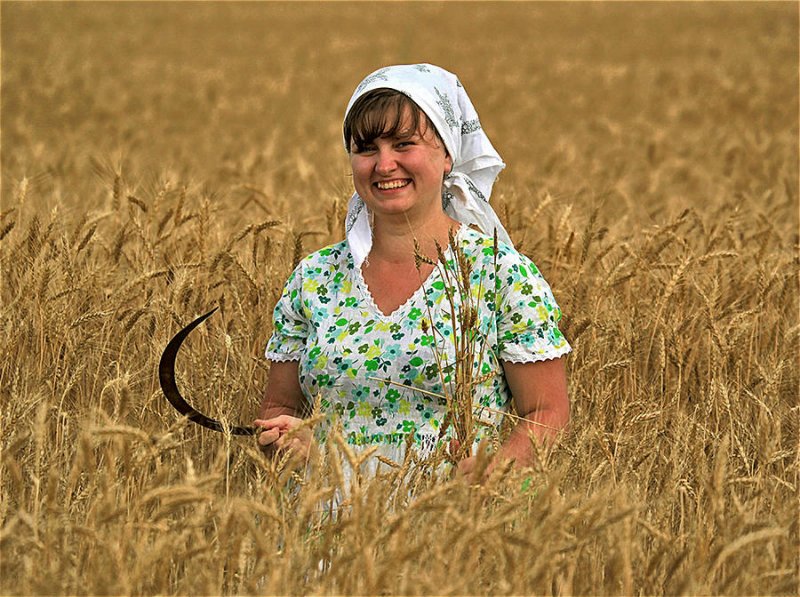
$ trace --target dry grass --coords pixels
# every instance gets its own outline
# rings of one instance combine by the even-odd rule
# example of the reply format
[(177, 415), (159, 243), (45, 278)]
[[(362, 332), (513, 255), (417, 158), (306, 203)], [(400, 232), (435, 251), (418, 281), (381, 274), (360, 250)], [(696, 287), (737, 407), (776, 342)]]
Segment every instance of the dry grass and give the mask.
[[(0, 524), (0, 593), (9, 594), (433, 593), (438, 594), (798, 594), (798, 348), (798, 30), (796, 4), (488, 5), (319, 5), (3, 4), (2, 9), (1, 407)], [(341, 463), (357, 459), (342, 442), (333, 442), (307, 482), (279, 463), (268, 466), (250, 441), (209, 432), (180, 422), (158, 390), (156, 368), (160, 352), (177, 329), (216, 303), (222, 313), (193, 335), (179, 358), (179, 382), (202, 410), (232, 422), (250, 422), (268, 373), (262, 355), (280, 287), (299, 255), (341, 237), (341, 214), (350, 184), (337, 130), (344, 104), (358, 78), (382, 63), (422, 61), (438, 63), (460, 74), (508, 166), (496, 188), (496, 206), (517, 244), (546, 274), (566, 315), (564, 329), (574, 348), (568, 364), (573, 412), (571, 432), (538, 469), (525, 474), (500, 471), (482, 488), (436, 479), (409, 460), (381, 479), (353, 479), (350, 505), (332, 516), (320, 507), (343, 482)]]

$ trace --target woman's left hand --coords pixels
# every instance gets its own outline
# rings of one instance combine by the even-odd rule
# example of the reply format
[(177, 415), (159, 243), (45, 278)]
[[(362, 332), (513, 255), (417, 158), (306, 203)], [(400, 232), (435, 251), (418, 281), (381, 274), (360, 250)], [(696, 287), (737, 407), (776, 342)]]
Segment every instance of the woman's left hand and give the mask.
[[(458, 462), (457, 469), (457, 473), (459, 477), (465, 478), (472, 483), (477, 483), (483, 480), (473, 479), (477, 462), (477, 456), (470, 456)], [(485, 479), (486, 474), (482, 475)]]
[[(471, 455), (463, 459), (458, 462), (456, 471), (458, 476), (466, 479), (471, 483), (476, 484), (484, 482), (490, 475), (496, 465), (495, 459), (496, 455), (489, 454), (487, 453), (484, 457), (485, 464), (479, 479), (478, 476), (478, 469), (479, 459), (477, 455)], [(451, 454), (455, 454), (458, 449), (458, 444), (457, 440), (452, 440), (450, 445), (451, 449)]]

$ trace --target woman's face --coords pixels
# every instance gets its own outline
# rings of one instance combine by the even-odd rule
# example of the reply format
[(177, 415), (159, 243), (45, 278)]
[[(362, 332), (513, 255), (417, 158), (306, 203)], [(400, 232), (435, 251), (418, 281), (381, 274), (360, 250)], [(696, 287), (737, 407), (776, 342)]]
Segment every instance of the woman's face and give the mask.
[[(443, 144), (438, 138), (432, 126), (423, 119), (419, 130), (411, 130), (411, 118), (406, 107), (397, 135), (378, 138), (358, 149), (352, 142), (350, 158), (355, 190), (376, 216), (400, 214), (427, 217), (432, 210), (441, 211), (441, 192), (443, 177), (452, 169), (452, 162)], [(386, 121), (393, 122), (393, 114)]]

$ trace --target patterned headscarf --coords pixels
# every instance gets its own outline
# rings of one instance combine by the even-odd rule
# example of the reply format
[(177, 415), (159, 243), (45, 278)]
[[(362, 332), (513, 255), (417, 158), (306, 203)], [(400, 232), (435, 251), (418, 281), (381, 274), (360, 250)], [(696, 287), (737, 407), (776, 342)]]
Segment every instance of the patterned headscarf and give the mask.
[[(369, 91), (381, 88), (390, 88), (401, 92), (414, 101), (427, 116), (441, 137), (453, 162), (452, 172), (445, 178), (442, 192), (445, 212), (460, 223), (477, 225), (485, 234), (493, 235), (496, 229), (499, 240), (512, 245), (510, 238), (489, 203), (492, 187), (497, 175), (506, 166), (482, 129), (478, 116), (465, 90), (455, 75), (439, 67), (427, 64), (389, 66), (379, 69), (368, 76), (359, 84), (348, 104), (345, 116), (349, 113), (356, 100)], [(360, 267), (372, 248), (372, 233), (366, 207), (356, 192), (349, 201), (346, 223), (346, 235), (356, 266)]]

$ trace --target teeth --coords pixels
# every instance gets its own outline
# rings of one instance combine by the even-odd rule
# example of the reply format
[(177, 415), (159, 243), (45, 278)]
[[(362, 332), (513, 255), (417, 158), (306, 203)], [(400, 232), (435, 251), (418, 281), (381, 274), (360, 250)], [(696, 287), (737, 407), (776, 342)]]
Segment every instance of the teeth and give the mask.
[(376, 183), (378, 188), (382, 190), (386, 190), (404, 187), (408, 184), (408, 181), (392, 181), (390, 182), (380, 182)]

